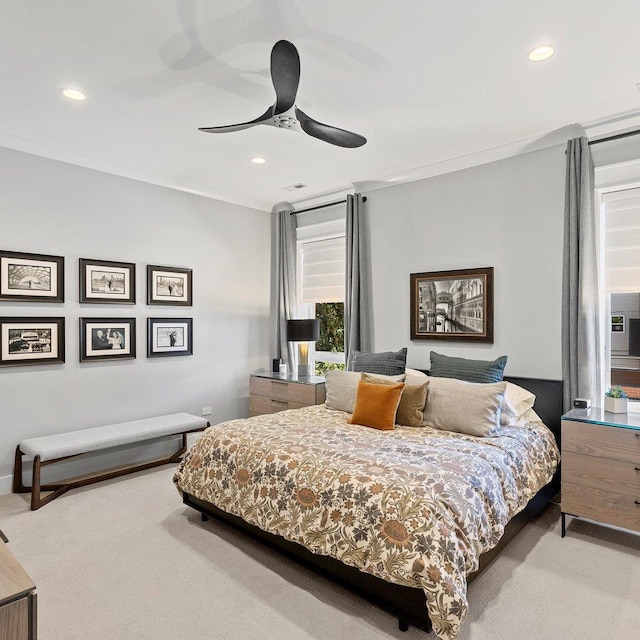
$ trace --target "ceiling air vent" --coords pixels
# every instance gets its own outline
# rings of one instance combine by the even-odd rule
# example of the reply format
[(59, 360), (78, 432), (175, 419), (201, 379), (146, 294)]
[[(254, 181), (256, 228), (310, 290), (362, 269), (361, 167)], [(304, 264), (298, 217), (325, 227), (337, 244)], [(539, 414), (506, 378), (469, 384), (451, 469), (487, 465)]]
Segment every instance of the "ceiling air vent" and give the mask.
[(297, 183), (282, 188), (284, 189), (282, 190), (291, 191), (291, 192), (296, 191), (305, 188), (309, 186), (301, 183)]

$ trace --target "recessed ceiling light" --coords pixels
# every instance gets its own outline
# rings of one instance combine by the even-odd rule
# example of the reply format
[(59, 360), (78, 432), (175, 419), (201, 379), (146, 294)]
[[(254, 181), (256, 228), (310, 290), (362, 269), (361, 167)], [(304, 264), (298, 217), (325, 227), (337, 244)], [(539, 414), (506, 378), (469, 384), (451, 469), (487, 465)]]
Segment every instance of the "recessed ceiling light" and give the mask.
[(86, 96), (83, 92), (77, 89), (69, 88), (63, 88), (59, 91), (61, 91), (62, 95), (69, 99), (79, 101), (85, 100)]
[(266, 163), (266, 159), (262, 157), (256, 157), (258, 156), (250, 158), (250, 161), (255, 164), (262, 164)]
[(554, 53), (554, 47), (551, 45), (542, 45), (536, 47), (528, 52), (527, 56), (530, 61), (537, 62), (545, 60), (551, 57)]

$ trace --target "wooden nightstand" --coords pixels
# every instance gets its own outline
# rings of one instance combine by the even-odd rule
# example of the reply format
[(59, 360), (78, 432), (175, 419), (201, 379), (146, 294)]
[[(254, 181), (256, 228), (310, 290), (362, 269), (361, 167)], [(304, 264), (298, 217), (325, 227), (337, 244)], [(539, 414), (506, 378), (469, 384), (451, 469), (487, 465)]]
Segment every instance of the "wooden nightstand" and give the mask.
[(284, 376), (278, 373), (257, 373), (250, 376), (249, 412), (251, 416), (273, 413), (288, 409), (292, 409), (325, 403), (325, 382), (323, 377), (314, 376), (299, 379), (292, 376)]
[(0, 640), (36, 640), (37, 634), (35, 585), (8, 548), (4, 542), (0, 542)]
[(582, 516), (604, 523), (618, 526), (640, 532), (640, 414), (613, 414), (598, 408), (591, 408), (587, 416), (583, 410), (573, 410), (562, 417), (561, 490), (562, 536), (565, 536), (565, 515)]

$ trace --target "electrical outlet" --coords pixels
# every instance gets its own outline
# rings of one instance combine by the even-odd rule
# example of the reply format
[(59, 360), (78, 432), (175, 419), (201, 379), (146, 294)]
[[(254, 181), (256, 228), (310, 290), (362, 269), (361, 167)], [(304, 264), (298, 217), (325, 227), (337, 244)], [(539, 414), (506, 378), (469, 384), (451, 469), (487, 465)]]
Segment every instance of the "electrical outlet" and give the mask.
[(204, 416), (208, 416), (212, 414), (212, 407), (203, 407), (202, 410), (201, 415)]

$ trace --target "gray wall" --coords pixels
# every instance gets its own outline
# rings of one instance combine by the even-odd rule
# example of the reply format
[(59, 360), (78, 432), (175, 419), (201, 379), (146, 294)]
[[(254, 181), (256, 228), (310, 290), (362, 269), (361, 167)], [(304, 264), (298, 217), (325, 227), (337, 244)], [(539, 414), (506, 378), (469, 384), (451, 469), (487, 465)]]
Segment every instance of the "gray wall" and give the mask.
[[(0, 147), (0, 249), (65, 256), (65, 304), (0, 303), (0, 316), (64, 316), (66, 320), (66, 363), (62, 365), (0, 367), (0, 491), (6, 490), (16, 444), (24, 438), (181, 411), (199, 414), (204, 406), (213, 406), (212, 422), (248, 415), (248, 373), (269, 365), (269, 314), (270, 214), (10, 150)], [(79, 257), (136, 262), (137, 274), (137, 305), (79, 305), (78, 300), (78, 261)], [(137, 321), (137, 359), (124, 361), (79, 363), (79, 317), (135, 317)], [(146, 358), (146, 317), (193, 317), (194, 356), (150, 359)], [(146, 264), (192, 267), (194, 307), (146, 306)], [(154, 447), (144, 446), (126, 454), (137, 458), (147, 457)], [(112, 457), (122, 461), (126, 452), (116, 452)]]
[[(561, 287), (565, 158), (563, 145), (419, 181), (371, 191), (366, 206), (371, 245), (375, 351), (396, 350), (407, 345), (409, 367), (429, 368), (429, 352), (433, 350), (450, 355), (489, 360), (504, 354), (509, 355), (506, 374), (522, 376), (561, 379)], [(494, 266), (494, 345), (430, 341), (410, 341), (410, 273), (487, 266)]]

